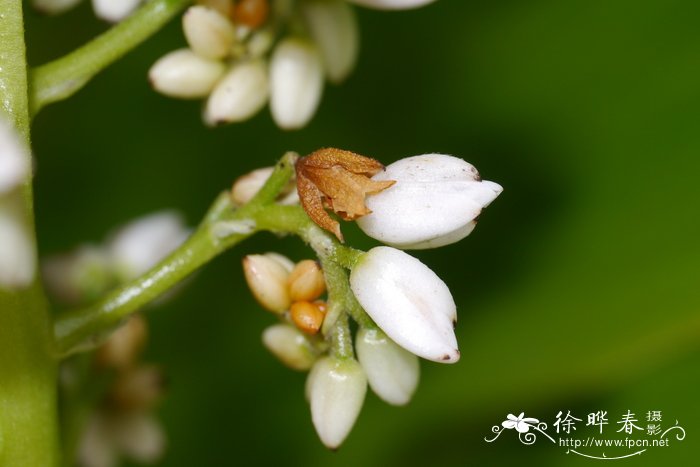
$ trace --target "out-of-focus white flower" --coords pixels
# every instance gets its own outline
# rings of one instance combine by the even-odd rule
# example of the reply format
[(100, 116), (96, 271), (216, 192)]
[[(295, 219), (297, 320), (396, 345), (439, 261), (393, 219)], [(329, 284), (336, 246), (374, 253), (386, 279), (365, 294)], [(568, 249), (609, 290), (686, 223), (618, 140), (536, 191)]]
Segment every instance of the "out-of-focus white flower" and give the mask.
[(183, 16), (183, 30), (190, 48), (199, 55), (206, 58), (215, 59), (222, 59), (229, 55), (235, 42), (235, 30), (233, 24), (216, 10), (202, 6), (193, 6), (188, 9)]
[(362, 407), (366, 393), (367, 379), (359, 363), (353, 359), (346, 359), (342, 360), (331, 357), (324, 357), (316, 362), (308, 377), (307, 384), (307, 394), (310, 404), (313, 424), (321, 440), (327, 447), (334, 449), (340, 446), (351, 430)]
[(357, 299), (369, 315), (384, 332), (396, 343), (405, 349), (425, 359), (443, 363), (453, 363), (459, 360), (459, 353), (453, 329), (456, 318), (456, 306), (449, 290), (444, 282), (431, 270), (417, 259), (397, 249), (389, 247), (375, 247), (359, 258), (350, 275), (350, 285)]
[(286, 324), (276, 324), (265, 329), (262, 336), (262, 340), (265, 347), (283, 363), (287, 366), (293, 369), (302, 371), (310, 369), (316, 359), (316, 356), (306, 337), (297, 329)]
[(94, 245), (84, 245), (69, 253), (52, 256), (42, 260), (43, 278), (46, 286), (53, 296), (64, 302), (76, 305), (85, 303), (99, 297), (115, 284), (117, 279), (114, 275), (111, 257), (105, 249)]
[(309, 28), (310, 33), (320, 50), (326, 74), (329, 80), (334, 83), (338, 83), (344, 80), (354, 68), (357, 58), (359, 47), (359, 33), (356, 16), (352, 7), (342, 0), (305, 0), (299, 6)]
[(478, 172), (472, 165), (461, 159), (451, 156), (439, 154), (426, 154), (402, 159), (387, 166), (386, 170), (373, 176), (372, 180), (396, 180), (395, 184), (389, 188), (367, 198), (366, 203), (372, 213), (357, 220), (358, 225), (367, 235), (398, 248), (409, 249), (433, 248), (456, 242), (467, 236), (474, 229), (477, 216), (502, 192), (502, 187), (495, 183), (481, 180)]
[(95, 12), (96, 16), (107, 21), (115, 23), (121, 21), (131, 14), (142, 1), (143, 0), (92, 0), (93, 8)]
[(189, 233), (180, 215), (171, 211), (164, 211), (145, 216), (131, 222), (117, 231), (113, 236), (107, 247), (116, 272), (120, 279), (125, 281), (138, 276), (146, 272), (179, 246), (187, 237)]
[(418, 359), (414, 354), (407, 351), (396, 344), (380, 330), (361, 328), (357, 334), (355, 347), (359, 361), (367, 376), (370, 387), (380, 398), (392, 405), (404, 405), (409, 402), (418, 384), (420, 371)]
[(17, 212), (10, 206), (4, 206), (0, 203), (0, 288), (13, 289), (26, 287), (31, 284), (35, 276), (36, 264), (36, 253), (29, 230)]
[(272, 255), (268, 253), (263, 255), (249, 255), (243, 258), (243, 264), (244, 274), (249, 287), (257, 301), (265, 308), (276, 313), (282, 313), (288, 309), (291, 302), (287, 285), (287, 280), (291, 271), (287, 262), (279, 259), (277, 254)]
[(80, 461), (80, 465), (87, 467), (114, 467), (119, 465), (119, 458), (123, 456), (140, 463), (153, 463), (164, 453), (166, 441), (163, 428), (152, 414), (140, 412), (130, 413), (111, 413), (97, 412), (89, 421), (80, 444), (78, 456)]
[(212, 126), (226, 123), (246, 120), (261, 110), (267, 101), (268, 91), (267, 71), (264, 62), (257, 60), (239, 62), (233, 65), (212, 91), (208, 99), (204, 115), (204, 119), (207, 124)]
[(270, 105), (273, 118), (282, 129), (297, 129), (303, 127), (313, 116), (319, 104), (323, 88), (323, 68), (319, 51), (314, 43), (300, 38), (287, 38), (278, 44), (273, 53), (270, 64)]
[(348, 0), (349, 2), (370, 8), (391, 10), (395, 10), (417, 8), (426, 5), (435, 1), (436, 0)]
[(78, 4), (82, 0), (32, 0), (32, 4), (34, 8), (43, 13), (48, 14), (59, 14), (68, 10)]
[(201, 98), (207, 96), (212, 90), (220, 78), (224, 75), (226, 68), (223, 63), (202, 57), (187, 49), (178, 49), (160, 58), (149, 70), (149, 79), (154, 89), (167, 96), (189, 99)]
[(14, 189), (22, 183), (30, 170), (30, 158), (28, 149), (15, 130), (13, 126), (0, 115), (0, 196)]
[[(231, 192), (231, 197), (234, 205), (241, 206), (247, 203), (255, 196), (272, 174), (274, 167), (266, 167), (254, 170), (238, 178), (234, 183)], [(278, 198), (279, 204), (288, 205), (299, 203), (299, 198), (295, 183), (292, 179), (288, 188), (284, 189)]]

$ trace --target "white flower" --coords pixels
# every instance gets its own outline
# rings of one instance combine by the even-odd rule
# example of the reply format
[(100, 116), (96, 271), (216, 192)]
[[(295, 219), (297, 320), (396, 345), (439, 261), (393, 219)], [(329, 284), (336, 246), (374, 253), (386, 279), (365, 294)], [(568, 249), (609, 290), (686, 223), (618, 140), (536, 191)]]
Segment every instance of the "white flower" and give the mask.
[(229, 55), (235, 42), (235, 30), (233, 24), (225, 17), (215, 10), (202, 6), (193, 6), (188, 9), (183, 16), (183, 30), (190, 48), (199, 55), (206, 58), (215, 59), (221, 59)]
[(268, 84), (266, 67), (263, 61), (257, 60), (239, 62), (233, 65), (213, 90), (208, 99), (204, 115), (205, 122), (211, 126), (218, 125), (223, 123), (243, 121), (253, 116), (266, 104), (268, 96)]
[(15, 130), (13, 126), (0, 115), (0, 196), (14, 189), (22, 183), (30, 170), (30, 157), (28, 149)]
[(329, 80), (334, 83), (339, 83), (347, 77), (354, 67), (357, 59), (359, 47), (359, 33), (356, 16), (352, 7), (342, 0), (306, 0), (300, 4), (301, 11), (309, 28), (309, 32), (318, 46), (322, 56), (326, 74)]
[(117, 231), (113, 236), (107, 247), (111, 259), (116, 272), (122, 280), (126, 281), (144, 273), (154, 266), (179, 246), (189, 236), (189, 231), (185, 226), (182, 219), (177, 213), (170, 211), (163, 211), (139, 218), (131, 222)]
[(435, 1), (436, 0), (347, 0), (353, 3), (367, 7), (379, 9), (388, 9), (386, 10), (395, 9), (407, 9), (420, 7), (426, 5)]
[(460, 356), (453, 328), (456, 321), (456, 306), (447, 286), (435, 273), (417, 259), (399, 250), (389, 247), (375, 247), (362, 256), (352, 270), (350, 277), (350, 284), (353, 292), (364, 309), (382, 330), (397, 344), (420, 357), (437, 362), (452, 363), (458, 361)]
[(31, 234), (22, 219), (12, 207), (0, 205), (0, 288), (12, 289), (25, 287), (31, 284), (35, 276), (36, 264), (36, 252), (33, 245)]
[(287, 38), (280, 42), (274, 50), (270, 64), (270, 104), (272, 115), (277, 125), (284, 129), (297, 129), (306, 125), (313, 116), (319, 104), (323, 88), (323, 70), (320, 54), (314, 43), (300, 38)]
[(426, 154), (402, 159), (387, 166), (385, 171), (375, 175), (372, 180), (396, 180), (395, 184), (382, 192), (368, 197), (366, 203), (372, 213), (357, 220), (360, 228), (368, 235), (387, 244), (404, 249), (421, 249), (438, 247), (459, 241), (471, 232), (482, 209), (490, 204), (502, 191), (502, 187), (495, 183), (481, 180), (475, 167), (460, 158), (439, 154)]
[(307, 379), (307, 394), (310, 404), (313, 424), (321, 440), (327, 447), (334, 449), (340, 446), (351, 430), (363, 405), (367, 384), (367, 379), (359, 363), (353, 359), (346, 359), (342, 360), (330, 357), (324, 357), (316, 362)]
[(380, 398), (392, 405), (404, 405), (409, 402), (418, 384), (420, 372), (418, 358), (413, 354), (400, 347), (379, 330), (362, 328), (357, 332), (355, 349), (357, 353), (358, 359), (367, 376), (370, 387)]
[(227, 69), (223, 63), (202, 57), (187, 49), (178, 49), (160, 58), (149, 70), (149, 79), (154, 89), (167, 96), (189, 99), (200, 98), (208, 95)]
[(519, 433), (527, 433), (530, 427), (539, 423), (539, 420), (534, 418), (524, 418), (524, 411), (517, 417), (512, 414), (507, 414), (507, 420), (502, 422), (502, 426), (507, 429), (511, 429), (515, 428)]
[(93, 8), (96, 15), (100, 18), (110, 22), (118, 22), (124, 19), (132, 13), (141, 2), (143, 0), (92, 0)]
[(267, 328), (263, 333), (262, 340), (265, 347), (287, 366), (296, 370), (307, 370), (311, 368), (316, 358), (316, 356), (306, 337), (297, 329), (287, 324), (277, 324)]

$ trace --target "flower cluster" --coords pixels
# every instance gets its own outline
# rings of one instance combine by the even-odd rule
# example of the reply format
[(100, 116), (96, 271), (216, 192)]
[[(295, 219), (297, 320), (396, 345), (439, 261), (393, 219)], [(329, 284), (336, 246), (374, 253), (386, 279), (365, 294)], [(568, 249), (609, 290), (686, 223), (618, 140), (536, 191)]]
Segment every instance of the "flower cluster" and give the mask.
[[(91, 0), (96, 16), (104, 20), (115, 23), (121, 21), (132, 13), (144, 0)], [(48, 14), (60, 14), (76, 6), (82, 0), (32, 0), (33, 6), (39, 11)]]
[[(258, 0), (203, 0), (185, 12), (182, 23), (188, 47), (171, 52), (159, 59), (150, 69), (149, 78), (155, 90), (167, 96), (185, 99), (205, 99), (203, 118), (206, 124), (212, 126), (246, 120), (260, 111), (269, 100), (272, 116), (278, 127), (289, 130), (302, 128), (311, 120), (320, 102), (325, 78), (333, 83), (341, 83), (354, 68), (359, 48), (359, 32), (353, 7), (343, 0), (301, 0), (297, 2)], [(425, 0), (352, 0), (363, 6), (388, 9), (409, 8), (429, 3)]]
[[(379, 246), (357, 256), (350, 266), (350, 275), (339, 277), (321, 270), (315, 262), (306, 260), (295, 265), (288, 259), (276, 253), (247, 256), (244, 260), (245, 277), (259, 304), (281, 317), (281, 323), (264, 330), (263, 341), (266, 347), (289, 367), (299, 370), (310, 370), (306, 386), (314, 426), (324, 444), (331, 448), (337, 448), (348, 435), (361, 409), (368, 384), (377, 395), (390, 404), (403, 405), (410, 400), (419, 380), (418, 357), (441, 363), (456, 363), (460, 357), (454, 330), (457, 319), (456, 305), (446, 284), (422, 262), (399, 249), (436, 247), (456, 242), (473, 231), (479, 213), (500, 194), (503, 188), (492, 182), (482, 181), (475, 167), (460, 159), (442, 154), (429, 154), (402, 159), (384, 168), (375, 160), (337, 149), (321, 149), (296, 163), (298, 194), (302, 205), (312, 220), (342, 240), (338, 223), (324, 209), (332, 210), (345, 220), (355, 220), (367, 234), (392, 246)], [(233, 193), (246, 191), (249, 200), (268, 174), (260, 171), (242, 178), (234, 185)], [(363, 310), (351, 312), (352, 302), (331, 294), (327, 302), (315, 302), (326, 288), (345, 288)], [(332, 328), (332, 323), (341, 321), (340, 312), (352, 316), (358, 324), (354, 345), (348, 340), (349, 328)], [(321, 233), (321, 257), (339, 246), (329, 248), (326, 234)], [(313, 234), (307, 240), (314, 246)]]

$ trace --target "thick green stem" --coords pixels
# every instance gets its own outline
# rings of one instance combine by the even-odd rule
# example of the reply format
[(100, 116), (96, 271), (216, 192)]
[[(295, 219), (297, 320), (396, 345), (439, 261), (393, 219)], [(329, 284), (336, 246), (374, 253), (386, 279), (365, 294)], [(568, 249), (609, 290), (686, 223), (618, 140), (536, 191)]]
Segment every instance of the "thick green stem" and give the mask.
[[(57, 466), (59, 459), (56, 402), (56, 385), (57, 365), (51, 354), (50, 314), (39, 282), (35, 276), (28, 287), (0, 287), (0, 466), (47, 467)], [(0, 118), (11, 123), (28, 144), (29, 136), (29, 118), (27, 100), (27, 83), (22, 6), (21, 0), (0, 0)], [(4, 201), (12, 203), (15, 220), (24, 225), (35, 248), (31, 178), (31, 174), (21, 187), (5, 197)]]
[(157, 32), (175, 15), (187, 6), (193, 0), (150, 0), (143, 6), (128, 18), (88, 43), (63, 57), (38, 67), (31, 72), (31, 115), (35, 115), (46, 105), (68, 98), (79, 90), (98, 73)]

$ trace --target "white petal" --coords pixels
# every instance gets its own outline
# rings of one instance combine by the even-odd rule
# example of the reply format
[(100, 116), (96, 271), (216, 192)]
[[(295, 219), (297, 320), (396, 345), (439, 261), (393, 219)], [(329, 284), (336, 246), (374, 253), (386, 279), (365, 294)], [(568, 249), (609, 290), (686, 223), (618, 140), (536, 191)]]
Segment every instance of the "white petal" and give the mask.
[(194, 52), (203, 57), (211, 59), (221, 59), (225, 57), (230, 53), (235, 41), (235, 30), (233, 24), (225, 17), (216, 10), (202, 6), (194, 6), (189, 8), (184, 14), (182, 19), (183, 25), (183, 31), (190, 47)]
[(154, 89), (161, 93), (171, 97), (190, 99), (204, 97), (208, 95), (225, 72), (225, 65), (220, 62), (207, 59), (200, 56), (188, 49), (179, 49), (168, 54), (159, 59), (149, 70), (149, 79)]
[(430, 154), (402, 159), (388, 166), (385, 171), (374, 176), (372, 180), (396, 180), (395, 185), (377, 194), (368, 196), (366, 203), (372, 213), (359, 219), (357, 224), (367, 235), (393, 246), (418, 249), (445, 245), (460, 240), (469, 234), (475, 226), (474, 221), (484, 207), (491, 203), (503, 189), (498, 184), (478, 180), (478, 173), (472, 165), (458, 158), (439, 154)]
[(323, 444), (332, 449), (339, 447), (352, 429), (363, 404), (367, 385), (367, 379), (359, 363), (352, 359), (341, 360), (329, 357), (325, 357), (316, 362), (311, 373), (307, 384), (310, 401), (313, 424)]
[(21, 184), (25, 179), (30, 169), (30, 155), (26, 146), (11, 124), (0, 114), (0, 196), (12, 190)]
[(507, 420), (503, 422), (502, 421), (502, 426), (507, 429), (511, 429), (515, 428), (517, 421)]
[(306, 125), (313, 116), (319, 104), (323, 89), (323, 69), (320, 55), (316, 47), (312, 42), (297, 38), (288, 38), (279, 43), (273, 53), (270, 64), (270, 103), (272, 115), (277, 125), (284, 129), (297, 129)]
[(262, 340), (265, 347), (283, 363), (290, 368), (301, 371), (310, 369), (316, 359), (316, 357), (306, 338), (298, 329), (286, 324), (276, 324), (265, 329), (262, 336)]
[(404, 405), (409, 402), (418, 384), (420, 372), (418, 358), (413, 354), (405, 350), (396, 344), (382, 332), (378, 330), (363, 329), (358, 330), (356, 338), (356, 350), (359, 361), (366, 374), (371, 388), (380, 398), (392, 405)]
[(99, 18), (112, 22), (118, 22), (124, 19), (132, 13), (141, 2), (141, 0), (92, 0), (93, 6), (95, 13)]
[(187, 237), (189, 233), (180, 215), (172, 211), (161, 211), (137, 219), (127, 224), (112, 235), (107, 247), (110, 256), (121, 279), (128, 280), (146, 272), (179, 246)]
[(331, 82), (338, 83), (344, 80), (353, 69), (357, 59), (359, 47), (359, 34), (356, 16), (352, 7), (342, 0), (306, 0), (301, 3), (301, 11), (309, 28), (310, 33), (320, 50), (323, 60), (327, 76)]
[(43, 13), (48, 14), (58, 14), (68, 10), (78, 4), (82, 0), (32, 0), (32, 4), (34, 8)]
[(353, 269), (350, 278), (351, 288), (361, 305), (383, 331), (395, 342), (407, 350), (423, 358), (444, 363), (454, 363), (460, 358), (453, 329), (453, 323), (456, 316), (456, 306), (447, 286), (435, 273), (418, 260), (399, 250), (388, 247), (375, 247), (362, 256)]
[(0, 288), (12, 289), (25, 287), (31, 284), (35, 276), (36, 264), (36, 254), (31, 235), (23, 220), (12, 207), (0, 205)]
[(207, 102), (204, 117), (206, 123), (213, 126), (224, 123), (243, 121), (255, 115), (267, 103), (268, 93), (268, 84), (267, 71), (264, 63), (258, 60), (234, 64), (213, 90)]
[(347, 0), (352, 3), (371, 8), (391, 10), (394, 9), (404, 9), (417, 8), (426, 5), (435, 1), (436, 0)]

